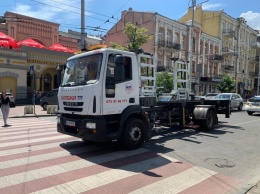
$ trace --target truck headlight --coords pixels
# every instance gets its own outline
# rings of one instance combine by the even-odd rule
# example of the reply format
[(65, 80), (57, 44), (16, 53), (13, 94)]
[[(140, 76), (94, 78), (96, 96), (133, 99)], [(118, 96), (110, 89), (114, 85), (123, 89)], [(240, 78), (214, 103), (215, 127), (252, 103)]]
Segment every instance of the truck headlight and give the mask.
[(91, 129), (96, 129), (96, 123), (93, 123), (89, 122), (87, 123), (86, 124), (86, 128)]

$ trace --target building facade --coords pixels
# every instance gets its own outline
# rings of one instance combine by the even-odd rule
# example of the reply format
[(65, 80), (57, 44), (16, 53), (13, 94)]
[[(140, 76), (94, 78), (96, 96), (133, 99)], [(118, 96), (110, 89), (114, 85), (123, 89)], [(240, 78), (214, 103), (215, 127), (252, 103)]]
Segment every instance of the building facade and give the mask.
[[(244, 18), (239, 18), (235, 19), (224, 12), (224, 10), (216, 11), (204, 11), (201, 6), (197, 6), (194, 11), (194, 21), (201, 25), (201, 30), (209, 35), (221, 40), (221, 45), (219, 53), (222, 57), (221, 65), (221, 75), (230, 74), (235, 81), (236, 85), (236, 92), (240, 93), (244, 98), (247, 91), (254, 94), (256, 90), (254, 82), (255, 82), (255, 78), (259, 75), (256, 73), (256, 64), (258, 63), (257, 56), (257, 50), (258, 44), (256, 44), (257, 40), (257, 36), (258, 32), (248, 26)], [(192, 9), (189, 9), (187, 13), (177, 21), (184, 23), (191, 20), (193, 13)], [(203, 74), (205, 77), (205, 72)]]
[[(74, 53), (62, 52), (48, 49), (51, 45), (58, 43), (74, 51), (80, 50), (80, 43), (81, 35), (73, 31), (65, 32), (59, 32), (59, 24), (30, 17), (9, 12), (6, 12), (4, 16), (6, 18), (6, 22), (0, 25), (0, 31), (13, 38), (18, 42), (28, 38), (31, 38), (36, 41), (45, 46), (47, 49), (42, 48), (37, 48), (29, 46), (22, 46), (18, 49), (0, 48), (0, 91), (4, 90), (11, 91), (18, 101), (26, 103), (26, 101), (31, 102), (31, 99), (35, 90), (41, 90), (44, 94), (59, 86), (60, 78), (58, 75), (57, 67), (60, 65), (65, 65), (68, 57), (74, 55)], [(102, 38), (86, 36), (85, 40), (87, 45), (98, 44), (102, 42)], [(29, 71), (32, 66), (33, 68), (33, 74)]]
[[(148, 40), (146, 44), (142, 45), (142, 49), (146, 52), (152, 53), (156, 57), (157, 63), (157, 72), (166, 71), (170, 73), (174, 73), (174, 66), (176, 69), (182, 69), (180, 75), (178, 72), (178, 81), (181, 85), (181, 87), (187, 88), (196, 93), (202, 92), (203, 88), (209, 91), (216, 92), (216, 85), (220, 80), (219, 78), (221, 69), (220, 60), (213, 57), (220, 52), (221, 44), (221, 40), (202, 31), (200, 23), (195, 23), (193, 24), (189, 21), (182, 23), (172, 19), (170, 19), (157, 13), (147, 12), (137, 12), (130, 9), (122, 12), (121, 19), (106, 33), (105, 42), (109, 47), (111, 42), (115, 42), (118, 44), (126, 46), (128, 44), (128, 40), (123, 31), (125, 26), (128, 22), (147, 29), (147, 34), (152, 35), (152, 39)], [(200, 80), (200, 75), (205, 77), (210, 76), (210, 80), (205, 78)], [(176, 63), (172, 60), (173, 58), (177, 59)], [(189, 44), (191, 39), (193, 44)], [(201, 64), (205, 64), (202, 68)]]

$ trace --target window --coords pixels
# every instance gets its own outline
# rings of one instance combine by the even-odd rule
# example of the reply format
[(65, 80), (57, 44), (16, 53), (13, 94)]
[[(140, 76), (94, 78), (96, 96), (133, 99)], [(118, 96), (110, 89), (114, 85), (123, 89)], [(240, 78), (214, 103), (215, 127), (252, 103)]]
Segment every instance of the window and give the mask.
[(195, 37), (193, 37), (192, 40), (192, 50), (194, 54), (195, 52), (195, 48), (196, 44), (195, 46), (196, 41), (195, 43)]
[[(106, 78), (106, 83), (115, 83), (114, 78), (114, 71), (115, 65), (114, 60), (115, 56), (114, 54), (110, 54), (108, 61), (107, 67)], [(124, 70), (124, 80), (121, 81), (125, 82), (124, 81), (132, 80), (132, 62), (131, 57), (129, 57), (125, 56), (125, 60), (123, 64)]]
[(162, 29), (161, 27), (159, 30), (158, 38), (158, 42), (159, 46), (162, 45), (163, 34)]
[(171, 37), (171, 33), (170, 30), (167, 30), (167, 46), (170, 46)]
[(178, 43), (178, 37), (176, 33), (174, 33), (173, 40), (174, 43)]

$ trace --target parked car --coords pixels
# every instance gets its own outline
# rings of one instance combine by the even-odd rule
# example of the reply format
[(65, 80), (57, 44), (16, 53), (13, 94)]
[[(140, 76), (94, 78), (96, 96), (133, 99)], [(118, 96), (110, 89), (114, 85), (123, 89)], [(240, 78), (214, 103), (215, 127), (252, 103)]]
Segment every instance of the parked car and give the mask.
[(259, 95), (248, 99), (245, 105), (245, 110), (247, 111), (248, 115), (252, 115), (255, 112), (260, 112), (260, 95)]
[(200, 99), (208, 100), (212, 99), (220, 93), (208, 93), (208, 94), (204, 96), (200, 96)]
[(241, 96), (239, 94), (235, 93), (221, 93), (214, 97), (214, 100), (224, 100), (226, 99), (231, 100), (231, 109), (233, 110), (235, 108), (239, 109), (237, 110), (242, 110), (243, 108), (243, 100)]
[(57, 105), (58, 103), (58, 99), (57, 95), (58, 93), (58, 89), (54, 89), (48, 93), (40, 99), (40, 103), (41, 107), (45, 110), (47, 110), (47, 105)]
[[(15, 107), (16, 106), (15, 102), (15, 98), (10, 92), (6, 92), (6, 96), (8, 96), (10, 100), (10, 107)], [(1, 96), (1, 91), (0, 93), (0, 98)]]

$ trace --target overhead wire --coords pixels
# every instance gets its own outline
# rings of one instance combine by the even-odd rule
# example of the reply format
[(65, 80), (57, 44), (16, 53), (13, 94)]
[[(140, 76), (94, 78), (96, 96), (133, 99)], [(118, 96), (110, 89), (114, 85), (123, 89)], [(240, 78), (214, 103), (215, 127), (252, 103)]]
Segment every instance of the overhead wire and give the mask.
[[(52, 7), (56, 8), (69, 12), (77, 14), (81, 14), (75, 11), (69, 10), (59, 7), (52, 5), (39, 1), (35, 0), (30, 0), (41, 4), (42, 4)], [(98, 18), (91, 16), (87, 16), (89, 15), (84, 14), (85, 17), (87, 17), (95, 19), (102, 21), (104, 21), (104, 23), (108, 23), (115, 24), (115, 23), (109, 21), (109, 19), (106, 20)], [(53, 0), (49, 0), (55, 2), (62, 4), (66, 6), (73, 7), (73, 8), (80, 9), (80, 8), (73, 6), (63, 3)], [(96, 26), (98, 27), (94, 27), (96, 28), (91, 30), (93, 31), (101, 31), (100, 28), (100, 26)], [(110, 17), (103, 14), (101, 14), (94, 12), (92, 12), (90, 12), (96, 14), (99, 15), (106, 17)], [(109, 30), (106, 29), (102, 29), (107, 31)], [(87, 10), (84, 10), (87, 11), (91, 11)], [(112, 16), (111, 18), (113, 18)]]

